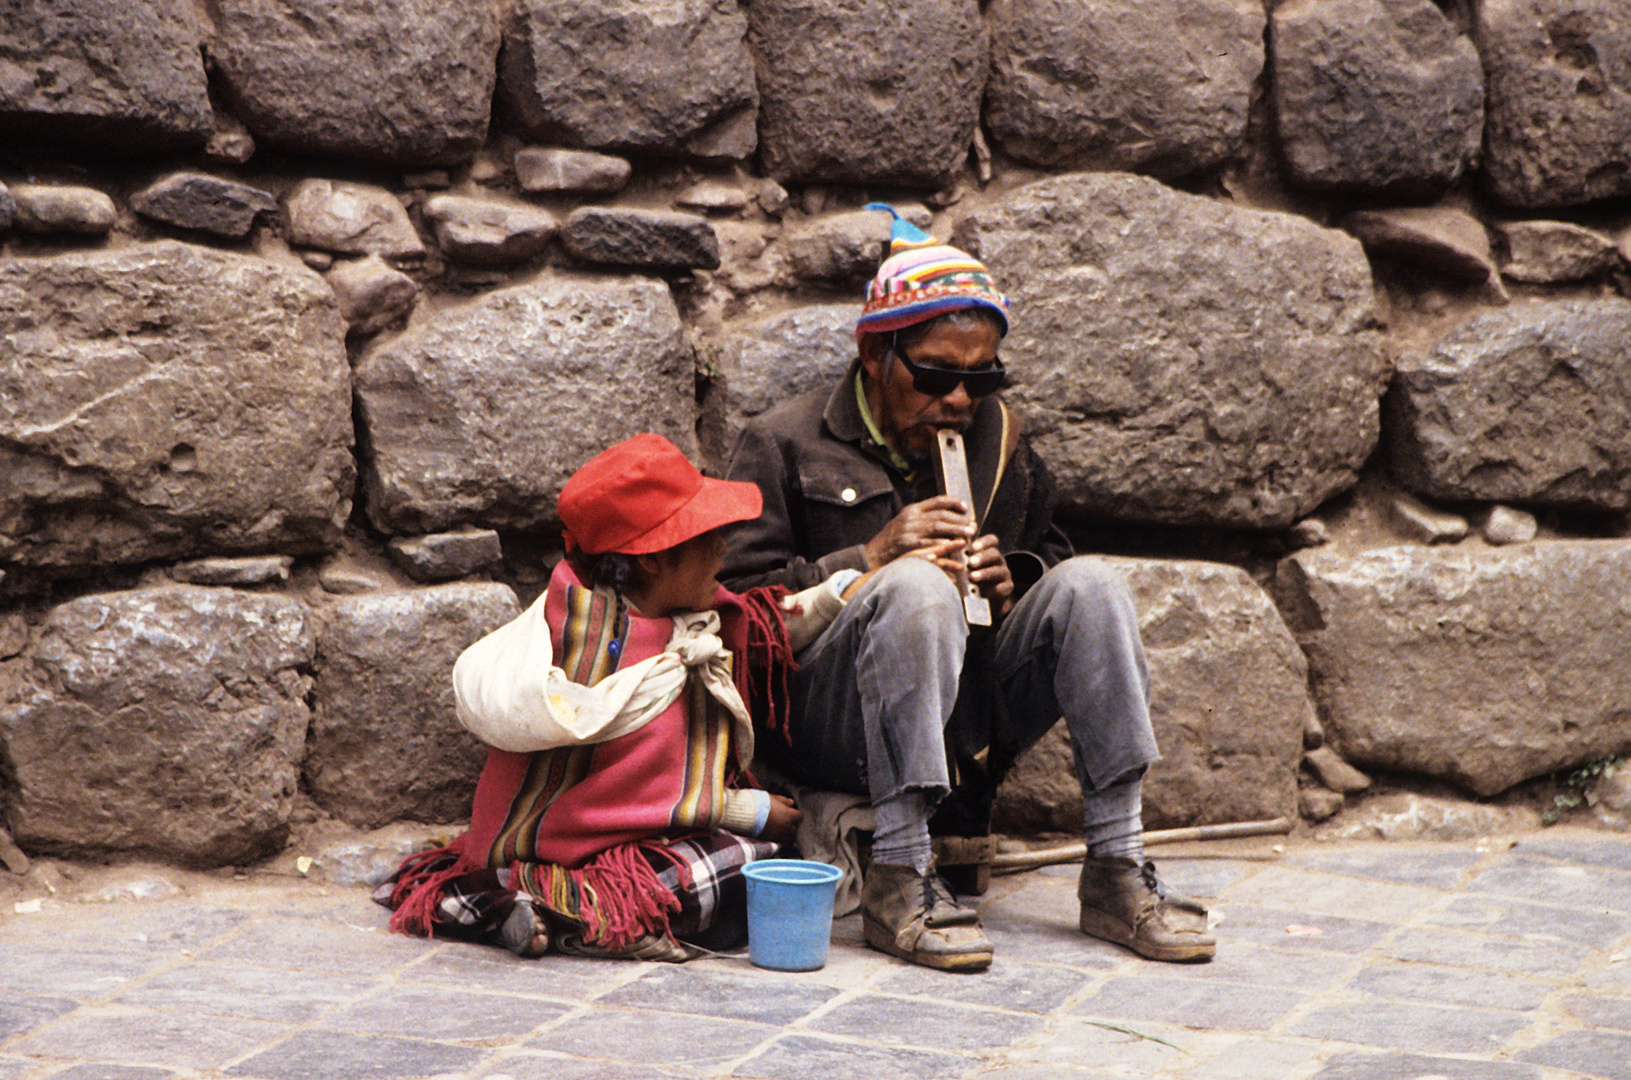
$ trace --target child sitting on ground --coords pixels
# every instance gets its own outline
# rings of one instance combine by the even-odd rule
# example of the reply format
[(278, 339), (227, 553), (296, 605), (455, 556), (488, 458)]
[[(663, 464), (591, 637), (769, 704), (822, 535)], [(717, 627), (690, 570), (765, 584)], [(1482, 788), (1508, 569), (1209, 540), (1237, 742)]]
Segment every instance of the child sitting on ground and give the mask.
[(725, 550), (720, 527), (759, 516), (762, 498), (756, 485), (704, 478), (666, 439), (647, 433), (614, 446), (587, 463), (564, 486), (558, 506), (568, 552), (529, 611), (467, 649), (454, 668), (459, 720), (492, 748), (475, 793), (470, 830), (444, 848), (410, 857), (376, 894), (400, 932), (464, 937), (537, 957), (552, 947), (577, 954), (681, 961), (707, 950), (738, 947), (745, 938), (744, 864), (773, 855), (794, 833), (800, 817), (791, 800), (752, 787), (746, 772), (755, 739), (748, 701), (773, 713), (785, 704), (774, 693), (798, 643), (811, 639), (829, 622), (858, 577), (851, 571), (794, 597), (760, 588), (738, 597), (716, 583)]

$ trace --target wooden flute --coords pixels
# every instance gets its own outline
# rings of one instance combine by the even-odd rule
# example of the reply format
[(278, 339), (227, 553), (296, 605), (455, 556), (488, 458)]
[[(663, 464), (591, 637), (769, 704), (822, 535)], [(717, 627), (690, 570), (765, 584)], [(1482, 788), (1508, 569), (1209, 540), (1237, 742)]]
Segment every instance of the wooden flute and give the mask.
[[(970, 508), (970, 521), (974, 503), (963, 438), (959, 432), (941, 429), (936, 434), (936, 451), (933, 456), (937, 480), (940, 492), (960, 500)], [(965, 564), (958, 576), (957, 583), (961, 594), (966, 622), (971, 625), (992, 626), (992, 614), (989, 601), (980, 594), (978, 586), (969, 580), (966, 562), (972, 540), (964, 549)]]

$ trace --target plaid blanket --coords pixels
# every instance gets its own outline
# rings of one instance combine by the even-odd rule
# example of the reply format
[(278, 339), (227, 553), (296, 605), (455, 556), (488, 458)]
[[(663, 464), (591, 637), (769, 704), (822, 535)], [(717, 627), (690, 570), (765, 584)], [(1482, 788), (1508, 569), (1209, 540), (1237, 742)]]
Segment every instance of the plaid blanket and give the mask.
[[(672, 893), (678, 907), (668, 912), (669, 936), (646, 935), (615, 949), (591, 943), (594, 897), (559, 887), (564, 878), (551, 864), (520, 864), (516, 867), (474, 869), (445, 881), (432, 911), (431, 934), (508, 948), (501, 931), (519, 903), (530, 903), (548, 925), (553, 948), (569, 954), (674, 961), (687, 960), (703, 952), (739, 948), (746, 940), (744, 864), (774, 855), (778, 845), (718, 830), (664, 843), (644, 844), (639, 851), (663, 886)], [(447, 851), (415, 869), (420, 874), (438, 875), (453, 869), (460, 857), (456, 851)], [(374, 900), (390, 908), (401, 870), (374, 890)]]

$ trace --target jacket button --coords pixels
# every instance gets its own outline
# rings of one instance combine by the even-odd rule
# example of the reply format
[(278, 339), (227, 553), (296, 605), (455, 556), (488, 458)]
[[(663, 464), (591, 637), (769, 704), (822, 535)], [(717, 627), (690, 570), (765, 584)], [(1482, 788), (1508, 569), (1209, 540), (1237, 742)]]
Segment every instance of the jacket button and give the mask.
[(845, 488), (840, 494), (840, 498), (847, 503), (853, 503), (857, 497), (857, 491), (853, 488)]

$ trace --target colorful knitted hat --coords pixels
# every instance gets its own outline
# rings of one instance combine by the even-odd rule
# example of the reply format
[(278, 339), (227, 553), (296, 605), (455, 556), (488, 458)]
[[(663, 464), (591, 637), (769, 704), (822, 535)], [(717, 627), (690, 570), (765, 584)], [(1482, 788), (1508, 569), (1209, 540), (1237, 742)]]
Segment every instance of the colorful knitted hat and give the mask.
[(867, 288), (866, 302), (856, 328), (857, 335), (891, 331), (955, 310), (978, 307), (990, 310), (998, 316), (1002, 336), (1008, 332), (1008, 300), (997, 288), (986, 266), (959, 249), (938, 242), (899, 215), (892, 207), (881, 203), (869, 203), (865, 209), (887, 211), (893, 216), (890, 253)]

